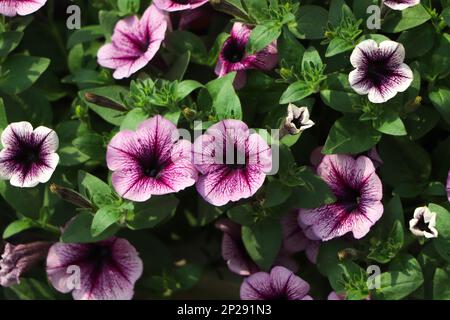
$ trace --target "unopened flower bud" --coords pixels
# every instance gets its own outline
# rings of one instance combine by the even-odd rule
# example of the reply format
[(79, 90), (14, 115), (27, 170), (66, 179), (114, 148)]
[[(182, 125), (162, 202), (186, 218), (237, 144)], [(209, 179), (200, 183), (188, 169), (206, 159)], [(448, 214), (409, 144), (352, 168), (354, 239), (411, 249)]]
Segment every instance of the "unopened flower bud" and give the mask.
[(88, 92), (85, 94), (85, 98), (87, 102), (103, 107), (119, 111), (126, 111), (126, 108), (122, 105), (106, 97), (97, 95), (93, 93)]
[(77, 192), (71, 189), (56, 185), (57, 184), (51, 184), (50, 187), (50, 191), (55, 194), (56, 194), (62, 199), (65, 201), (70, 203), (80, 208), (87, 209), (94, 209), (94, 207), (89, 200), (88, 200), (80, 194)]

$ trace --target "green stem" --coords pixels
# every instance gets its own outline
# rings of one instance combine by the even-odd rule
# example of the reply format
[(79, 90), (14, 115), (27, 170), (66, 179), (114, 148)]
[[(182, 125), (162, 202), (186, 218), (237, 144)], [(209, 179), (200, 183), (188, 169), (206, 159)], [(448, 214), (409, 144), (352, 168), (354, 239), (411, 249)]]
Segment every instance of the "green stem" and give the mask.
[(61, 231), (59, 227), (46, 223), (38, 223), (38, 226), (42, 229), (58, 236), (61, 234)]

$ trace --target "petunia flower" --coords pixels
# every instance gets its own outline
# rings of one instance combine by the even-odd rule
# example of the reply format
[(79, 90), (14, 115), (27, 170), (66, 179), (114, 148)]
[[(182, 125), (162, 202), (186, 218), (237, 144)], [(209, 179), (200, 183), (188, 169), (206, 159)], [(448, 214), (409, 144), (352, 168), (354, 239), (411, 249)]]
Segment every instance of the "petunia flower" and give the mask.
[[(344, 294), (338, 294), (334, 291), (333, 291), (328, 295), (327, 300), (346, 300), (346, 295)], [(370, 294), (365, 300), (371, 300)]]
[(438, 231), (436, 228), (436, 218), (437, 214), (435, 212), (431, 212), (428, 207), (424, 206), (425, 207), (420, 207), (415, 209), (413, 217), (409, 222), (410, 231), (416, 236), (421, 237), (430, 238), (434, 238), (438, 237)]
[(450, 202), (450, 171), (449, 171), (447, 179), (447, 183), (446, 188), (448, 199)]
[(238, 22), (233, 25), (230, 36), (224, 43), (220, 53), (218, 62), (215, 69), (216, 74), (220, 77), (234, 71), (238, 71), (234, 82), (235, 89), (241, 89), (246, 83), (246, 70), (251, 69), (257, 69), (269, 71), (275, 67), (278, 61), (277, 48), (276, 42), (272, 43), (260, 51), (250, 55), (246, 53), (246, 47), (249, 40), (252, 29), (241, 23)]
[(355, 70), (351, 71), (349, 75), (349, 81), (351, 86), (358, 94), (363, 95), (368, 94), (369, 101), (373, 103), (383, 103), (394, 97), (397, 93), (406, 91), (413, 81), (413, 73), (409, 66), (404, 63), (405, 54), (405, 50), (402, 44), (392, 41), (382, 41), (379, 45), (373, 40), (365, 40), (358, 44), (352, 53), (350, 59), (351, 63)]
[(72, 292), (72, 295), (75, 300), (128, 300), (132, 298), (134, 294), (134, 288), (135, 282), (142, 276), (143, 265), (137, 251), (127, 240), (115, 237), (97, 243), (81, 244), (76, 244), (56, 243), (50, 249), (47, 258), (47, 275), (50, 282), (57, 291), (64, 293)]
[(204, 135), (197, 138), (194, 143), (194, 162), (196, 167), (201, 174), (197, 182), (196, 187), (201, 196), (208, 202), (216, 206), (222, 206), (231, 201), (236, 201), (253, 196), (264, 183), (266, 175), (272, 169), (272, 156), (271, 149), (259, 134), (252, 133), (244, 122), (237, 120), (223, 120), (209, 128)]
[(315, 123), (310, 119), (310, 115), (309, 111), (307, 107), (298, 107), (293, 104), (288, 104), (288, 113), (285, 119), (283, 129), (291, 135), (296, 135), (312, 127)]
[(223, 259), (226, 261), (228, 269), (232, 272), (242, 276), (246, 276), (258, 272), (260, 269), (253, 261), (247, 252), (241, 237), (241, 226), (234, 222), (228, 219), (222, 219), (216, 222), (215, 226), (223, 232), (222, 245), (221, 247)]
[(46, 183), (51, 177), (59, 161), (59, 156), (55, 153), (58, 148), (59, 140), (55, 131), (43, 126), (37, 127), (34, 131), (32, 125), (28, 122), (19, 122), (8, 125), (1, 135), (1, 140), (4, 148), (0, 153), (0, 179), (9, 180), (12, 185), (18, 187), (33, 187), (41, 183)]
[(32, 243), (15, 245), (8, 243), (6, 243), (0, 262), (0, 286), (8, 287), (20, 283), (20, 277), (25, 273), (30, 270), (41, 261), (43, 261), (47, 255), (49, 249), (52, 244), (51, 242), (45, 242), (33, 242)]
[[(229, 270), (234, 273), (243, 276), (247, 276), (260, 271), (260, 269), (252, 259), (245, 248), (241, 235), (241, 226), (229, 219), (220, 219), (215, 223), (216, 228), (223, 232), (222, 243), (221, 249), (223, 258), (226, 262)], [(289, 240), (284, 241), (282, 246), (275, 260), (275, 264), (288, 268), (295, 271), (298, 270), (298, 263), (292, 258), (292, 254), (298, 252), (296, 243), (294, 245), (295, 237), (291, 237), (292, 235), (286, 233), (283, 228), (283, 236), (285, 239), (289, 237)], [(290, 246), (285, 246), (287, 242), (290, 242)], [(293, 249), (294, 246), (297, 249)], [(302, 251), (305, 248), (301, 248)]]
[(324, 241), (339, 237), (349, 232), (353, 233), (354, 238), (359, 239), (365, 236), (373, 225), (379, 220), (383, 213), (383, 206), (381, 202), (382, 196), (382, 185), (380, 180), (375, 172), (375, 168), (371, 160), (365, 156), (360, 156), (356, 159), (348, 155), (326, 155), (317, 168), (317, 173), (328, 185), (338, 200), (334, 204), (325, 205), (315, 209), (301, 209), (299, 215), (300, 221), (306, 225), (311, 226), (314, 234)]
[(10, 17), (18, 15), (23, 16), (31, 14), (35, 12), (39, 9), (46, 4), (47, 0), (0, 0), (0, 14)]
[(164, 39), (167, 28), (167, 16), (152, 4), (144, 13), (140, 20), (137, 16), (131, 16), (119, 21), (116, 25), (112, 38), (112, 42), (101, 47), (97, 53), (98, 62), (101, 66), (115, 70), (113, 74), (115, 79), (120, 79), (127, 78), (139, 70), (145, 67), (152, 59), (160, 48), (161, 44)]
[(403, 10), (417, 5), (420, 4), (420, 0), (383, 0), (383, 3), (390, 8), (394, 10)]
[(209, 0), (153, 0), (153, 4), (161, 10), (167, 11), (170, 12), (186, 10), (191, 10), (199, 7), (204, 5), (204, 4), (208, 3)]
[(296, 275), (291, 271), (281, 266), (277, 266), (271, 269), (270, 274), (265, 272), (258, 272), (244, 279), (240, 289), (240, 296), (242, 300), (313, 300), (308, 294), (310, 287), (308, 283)]
[(195, 184), (197, 177), (197, 172), (192, 162), (192, 143), (186, 140), (180, 140), (178, 130), (172, 122), (158, 115), (141, 123), (135, 132), (128, 130), (121, 131), (114, 136), (108, 145), (106, 159), (108, 167), (112, 172), (112, 183), (116, 191), (121, 197), (134, 201), (142, 202), (147, 200), (153, 195), (161, 195), (177, 192)]
[(299, 252), (304, 251), (308, 259), (311, 263), (316, 264), (319, 249), (321, 241), (312, 231), (310, 226), (306, 226), (298, 220), (298, 210), (295, 210), (282, 217), (281, 222), (283, 233), (283, 243), (282, 250), (292, 254)]

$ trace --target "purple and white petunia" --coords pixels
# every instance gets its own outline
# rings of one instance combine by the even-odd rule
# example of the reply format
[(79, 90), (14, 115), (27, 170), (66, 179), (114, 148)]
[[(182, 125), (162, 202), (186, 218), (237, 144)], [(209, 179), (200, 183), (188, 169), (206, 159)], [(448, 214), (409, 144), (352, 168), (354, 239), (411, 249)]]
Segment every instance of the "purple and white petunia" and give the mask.
[(47, 0), (0, 0), (0, 14), (6, 16), (10, 17), (18, 15), (23, 16), (31, 14), (35, 12), (39, 9), (46, 4)]
[(242, 300), (313, 300), (308, 294), (310, 287), (308, 283), (296, 275), (291, 271), (281, 266), (277, 266), (271, 269), (270, 274), (265, 272), (258, 272), (244, 279), (240, 289), (240, 296)]
[(449, 171), (447, 179), (447, 183), (446, 188), (448, 200), (450, 201), (450, 171)]
[(334, 204), (325, 205), (315, 209), (301, 209), (299, 215), (300, 221), (306, 225), (311, 226), (314, 234), (324, 241), (339, 237), (349, 232), (353, 233), (354, 238), (359, 239), (365, 236), (373, 225), (379, 220), (383, 213), (384, 208), (381, 202), (382, 196), (382, 183), (377, 175), (372, 161), (367, 156), (360, 156), (356, 159), (348, 155), (325, 155), (317, 168), (317, 173), (328, 185), (338, 200)]
[(194, 143), (194, 162), (196, 167), (201, 174), (196, 185), (197, 190), (206, 201), (216, 206), (222, 206), (231, 201), (236, 201), (253, 196), (263, 184), (267, 175), (272, 169), (272, 150), (259, 134), (250, 132), (249, 128), (244, 122), (237, 120), (223, 120), (207, 129), (204, 135), (197, 138)]
[(142, 202), (147, 200), (153, 195), (162, 195), (177, 192), (195, 184), (197, 177), (197, 172), (192, 161), (192, 143), (186, 140), (181, 140), (177, 127), (167, 119), (158, 115), (141, 123), (135, 132), (128, 130), (121, 131), (114, 136), (108, 145), (106, 159), (108, 167), (112, 172), (112, 183), (117, 193), (122, 197), (133, 201)]
[(431, 238), (438, 238), (438, 231), (436, 228), (436, 219), (437, 215), (435, 212), (431, 212), (428, 207), (424, 206), (425, 207), (419, 207), (415, 209), (413, 217), (409, 222), (410, 231), (416, 236), (420, 237)]
[(9, 180), (12, 185), (18, 187), (33, 187), (41, 183), (46, 183), (51, 177), (59, 161), (59, 157), (56, 151), (59, 145), (58, 137), (55, 131), (43, 126), (37, 127), (34, 131), (32, 125), (28, 122), (19, 122), (8, 125), (1, 135), (1, 140), (4, 148), (0, 153), (0, 179)]
[[(114, 237), (97, 243), (77, 244), (56, 243), (50, 249), (47, 258), (47, 265), (46, 267), (48, 279), (55, 289), (63, 293), (67, 293), (72, 292), (72, 295), (75, 300), (128, 300), (132, 298), (134, 294), (134, 288), (135, 282), (141, 277), (143, 270), (143, 264), (136, 250), (127, 240)], [(79, 279), (73, 278), (78, 275)]]
[(420, 0), (383, 0), (383, 3), (388, 7), (394, 10), (403, 10), (417, 5), (420, 4)]
[(167, 11), (170, 12), (186, 10), (191, 10), (199, 7), (204, 5), (204, 4), (208, 3), (209, 0), (153, 0), (153, 4), (161, 10)]
[(319, 249), (321, 241), (312, 231), (310, 226), (306, 226), (298, 220), (298, 210), (295, 210), (282, 217), (281, 223), (283, 234), (283, 241), (282, 250), (288, 253), (293, 254), (299, 252), (304, 251), (309, 261), (314, 264), (316, 263)]
[(350, 61), (355, 70), (351, 71), (349, 75), (349, 81), (351, 86), (358, 94), (363, 95), (368, 94), (369, 101), (373, 103), (383, 103), (396, 96), (397, 93), (406, 91), (413, 81), (413, 73), (409, 66), (404, 63), (405, 54), (405, 50), (402, 44), (392, 41), (382, 41), (379, 45), (373, 40), (364, 40), (356, 46), (351, 55)]
[(144, 13), (140, 20), (137, 16), (131, 16), (119, 21), (116, 25), (112, 38), (112, 42), (101, 47), (97, 53), (98, 62), (101, 66), (115, 70), (113, 75), (115, 79), (120, 79), (127, 78), (139, 70), (145, 67), (152, 59), (160, 48), (161, 44), (164, 39), (167, 28), (167, 15), (152, 4)]
[(238, 89), (242, 88), (246, 82), (246, 70), (251, 69), (257, 69), (269, 71), (275, 67), (278, 61), (277, 46), (275, 41), (265, 48), (255, 54), (249, 55), (246, 52), (246, 47), (249, 40), (252, 29), (244, 24), (238, 22), (234, 24), (229, 37), (224, 43), (220, 53), (218, 62), (215, 69), (216, 74), (221, 77), (231, 72), (236, 71), (237, 73), (234, 83), (235, 88)]
[(44, 260), (52, 243), (41, 241), (31, 243), (14, 245), (10, 243), (6, 243), (0, 262), (0, 286), (8, 287), (20, 283), (20, 277), (40, 262)]

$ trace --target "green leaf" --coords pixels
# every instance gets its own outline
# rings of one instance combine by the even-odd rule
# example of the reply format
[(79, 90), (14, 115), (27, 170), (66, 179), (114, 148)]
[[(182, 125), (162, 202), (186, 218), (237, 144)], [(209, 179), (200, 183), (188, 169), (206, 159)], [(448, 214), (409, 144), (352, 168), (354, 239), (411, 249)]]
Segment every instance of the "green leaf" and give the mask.
[(299, 63), (302, 59), (304, 53), (306, 49), (304, 47), (294, 36), (287, 27), (283, 27), (283, 30), (281, 36), (278, 40), (277, 44), (278, 48), (278, 52), (280, 61), (285, 61), (288, 66), (299, 65)]
[(112, 202), (115, 198), (109, 185), (104, 182), (98, 178), (88, 173), (83, 171), (79, 171), (78, 176), (78, 185), (79, 191), (82, 195), (91, 200), (95, 204), (100, 207), (113, 203)]
[(182, 80), (187, 69), (190, 61), (191, 55), (190, 51), (188, 51), (177, 57), (177, 58), (167, 73), (166, 72), (165, 78), (171, 81), (180, 80)]
[(156, 196), (151, 198), (147, 201), (142, 203), (134, 203), (134, 213), (133, 217), (127, 220), (127, 223), (130, 228), (138, 230), (139, 229), (152, 228), (161, 223), (165, 221), (174, 215), (179, 202), (179, 201), (175, 196), (171, 195), (166, 195), (164, 196)]
[(427, 10), (423, 7), (424, 6), (420, 4), (401, 11), (396, 11), (387, 16), (385, 20), (382, 24), (382, 31), (390, 33), (395, 33), (410, 29), (420, 25), (431, 19), (431, 17)]
[(441, 88), (437, 88), (433, 90), (433, 91), (429, 93), (429, 97), (433, 105), (436, 109), (442, 116), (445, 121), (449, 124), (450, 124), (450, 89), (442, 87)]
[(447, 270), (441, 269), (442, 268), (437, 268), (434, 275), (433, 280), (433, 299), (440, 300), (450, 300), (450, 273), (447, 267)]
[(90, 243), (99, 241), (104, 240), (112, 236), (117, 232), (119, 227), (117, 225), (113, 225), (105, 230), (102, 234), (96, 237), (92, 236), (91, 231), (91, 226), (94, 218), (91, 214), (87, 213), (83, 213), (76, 216), (65, 229), (61, 237), (61, 241), (65, 243)]
[(34, 279), (28, 278), (21, 278), (20, 283), (4, 289), (11, 299), (18, 300), (16, 299), (25, 300), (54, 300), (56, 297), (56, 293), (47, 283), (38, 281)]
[(60, 146), (58, 149), (58, 154), (60, 157), (59, 166), (70, 166), (77, 165), (83, 163), (89, 159), (89, 157), (73, 146), (72, 142), (78, 137), (89, 133), (90, 131), (86, 124), (79, 121), (72, 120), (70, 121), (66, 121), (59, 123), (55, 129), (58, 135), (60, 142)]
[(92, 41), (100, 38), (104, 35), (102, 27), (99, 25), (93, 25), (91, 26), (87, 26), (83, 27), (79, 30), (77, 30), (70, 35), (68, 39), (67, 46), (69, 48), (71, 48), (76, 45), (79, 44)]
[(138, 12), (140, 8), (140, 0), (117, 0), (117, 4), (120, 11), (123, 15), (134, 14), (138, 13)]
[(335, 268), (336, 269), (340, 261), (339, 260), (338, 253), (342, 250), (349, 247), (351, 245), (342, 239), (335, 239), (321, 243), (317, 259), (317, 264), (318, 270), (322, 275), (326, 276), (331, 273), (336, 272)]
[(257, 25), (252, 31), (246, 49), (249, 54), (253, 54), (265, 48), (279, 37), (281, 33), (281, 26), (277, 23), (272, 23), (268, 24), (262, 25)]
[[(387, 263), (396, 256), (403, 246), (404, 238), (404, 234), (403, 225), (399, 220), (395, 221), (391, 230), (386, 237), (386, 229), (384, 230), (384, 234), (380, 236), (380, 240), (371, 245), (370, 252), (367, 257), (370, 259), (383, 264)], [(375, 242), (372, 239), (371, 242)]]
[(138, 125), (150, 117), (149, 116), (148, 114), (144, 109), (140, 108), (135, 108), (128, 112), (120, 126), (120, 130), (130, 130), (134, 131), (137, 129)]
[(176, 91), (176, 101), (180, 101), (185, 98), (189, 95), (194, 91), (204, 86), (201, 83), (194, 80), (186, 80), (179, 83), (178, 83)]
[(8, 125), (9, 124), (6, 113), (4, 102), (2, 98), (0, 98), (0, 130), (1, 130), (5, 129)]
[(430, 78), (428, 79), (433, 80), (447, 76), (450, 71), (450, 56), (447, 54), (450, 50), (450, 34), (444, 33), (437, 38), (437, 43), (434, 48), (432, 52), (426, 55), (421, 62), (419, 66), (425, 78)]
[(114, 224), (119, 220), (121, 216), (121, 212), (117, 205), (108, 205), (101, 208), (96, 212), (94, 217), (92, 221), (92, 224), (90, 228), (92, 236), (94, 237), (98, 236), (104, 232), (108, 228)]
[(381, 134), (372, 127), (370, 123), (360, 121), (356, 118), (351, 116), (344, 116), (336, 121), (332, 127), (329, 134), (322, 152), (326, 154), (344, 153), (355, 154), (363, 152), (368, 150), (377, 144), (381, 138)]
[(340, 38), (333, 38), (330, 42), (327, 48), (327, 50), (325, 54), (325, 57), (331, 57), (336, 55), (342, 53), (352, 50), (354, 48), (354, 44), (344, 39)]
[(360, 110), (357, 106), (361, 105), (361, 98), (358, 94), (349, 92), (336, 90), (325, 89), (320, 91), (321, 98), (324, 103), (328, 106), (335, 110), (345, 113), (356, 113), (360, 111)]
[(3, 233), (3, 239), (6, 239), (10, 237), (28, 229), (30, 229), (36, 226), (33, 220), (26, 218), (22, 218), (24, 219), (14, 221), (8, 225), (5, 229)]
[(234, 89), (233, 84), (236, 74), (236, 72), (232, 72), (223, 77), (215, 79), (210, 82), (206, 84), (206, 88), (211, 96), (213, 103), (213, 108), (217, 115), (219, 120), (226, 119), (242, 119), (242, 115), (241, 104), (239, 98)]
[(104, 161), (106, 152), (104, 145), (104, 141), (103, 136), (96, 133), (88, 133), (77, 138), (73, 140), (73, 145), (84, 154), (90, 157), (90, 159), (100, 161)]
[(101, 96), (107, 97), (109, 99), (122, 105), (122, 97), (126, 97), (129, 93), (128, 89), (120, 86), (104, 86), (80, 91), (78, 95), (81, 100), (85, 102), (88, 107), (106, 121), (114, 125), (119, 126), (123, 120), (125, 115), (123, 111), (114, 110), (112, 109), (103, 107), (87, 102), (84, 95), (88, 92)]
[(274, 207), (283, 203), (289, 198), (292, 192), (292, 189), (287, 186), (282, 184), (279, 180), (272, 180), (274, 181), (270, 181), (266, 188), (266, 200), (264, 204), (264, 206), (268, 208), (273, 207)]
[(169, 50), (179, 55), (190, 51), (191, 56), (191, 60), (196, 63), (202, 64), (206, 64), (208, 60), (208, 53), (206, 48), (201, 38), (194, 34), (190, 32), (186, 31), (173, 31), (167, 35), (165, 41)]
[(347, 300), (362, 300), (366, 299), (369, 295), (369, 291), (367, 285), (367, 276), (365, 271), (358, 265), (351, 261), (345, 261), (340, 263), (327, 274), (329, 280), (332, 287), (337, 294), (341, 294), (345, 295)]
[(23, 55), (15, 55), (7, 58), (3, 64), (2, 67), (0, 79), (0, 89), (9, 94), (17, 94), (31, 87), (45, 71), (48, 67), (50, 63), (50, 59)]
[(36, 219), (39, 217), (43, 201), (43, 194), (44, 194), (42, 186), (33, 188), (22, 188), (14, 187), (10, 185), (9, 181), (2, 180), (0, 183), (0, 194), (4, 199), (14, 210), (18, 212), (24, 216)]
[(380, 277), (381, 287), (374, 292), (374, 297), (378, 299), (391, 300), (398, 300), (406, 297), (420, 287), (423, 282), (423, 277), (421, 267), (417, 260), (409, 254), (402, 254), (396, 258), (390, 263), (388, 272), (382, 273)]
[(441, 206), (434, 204), (429, 204), (428, 208), (429, 208), (431, 212), (435, 212), (437, 214), (436, 219), (436, 228), (438, 231), (438, 237), (433, 240), (434, 246), (439, 255), (448, 262), (450, 262), (450, 212)]
[(309, 85), (309, 84), (303, 81), (299, 80), (299, 81), (293, 83), (285, 90), (280, 99), (280, 104), (287, 104), (289, 103), (298, 101), (303, 99), (315, 93), (315, 92)]
[(266, 220), (250, 226), (242, 226), (242, 238), (245, 247), (252, 260), (263, 270), (268, 271), (273, 264), (281, 246), (282, 238), (282, 233), (280, 224), (277, 222)]
[(376, 118), (373, 122), (374, 128), (380, 132), (391, 135), (398, 136), (403, 136), (407, 134), (404, 123), (396, 112), (389, 109), (385, 109), (383, 113)]
[(23, 32), (13, 31), (10, 31), (6, 32), (0, 33), (0, 57), (4, 57), (6, 56), (18, 46), (21, 41), (23, 36)]
[(422, 56), (428, 52), (432, 49), (435, 42), (435, 31), (432, 25), (427, 24), (407, 31), (402, 32), (397, 41), (403, 44), (405, 48), (406, 58), (410, 59), (415, 58)]
[(441, 14), (442, 17), (445, 21), (448, 27), (449, 25), (450, 27), (450, 7), (448, 7), (444, 9)]
[(297, 26), (296, 27), (296, 36), (302, 39), (320, 39), (324, 38), (324, 33), (328, 20), (328, 11), (323, 8), (319, 6), (311, 5), (302, 5), (299, 9), (296, 15)]

